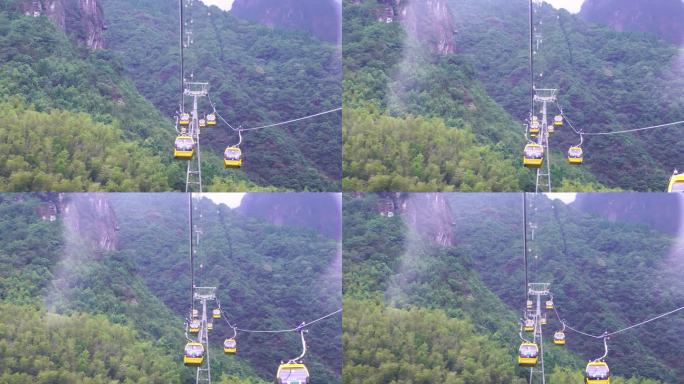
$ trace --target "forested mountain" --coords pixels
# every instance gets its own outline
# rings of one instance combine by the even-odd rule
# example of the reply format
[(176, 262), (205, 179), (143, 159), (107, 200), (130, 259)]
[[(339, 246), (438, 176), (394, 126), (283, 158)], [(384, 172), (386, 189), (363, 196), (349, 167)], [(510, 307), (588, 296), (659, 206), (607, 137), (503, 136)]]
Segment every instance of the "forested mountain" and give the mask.
[[(5, 123), (0, 131), (5, 156), (0, 161), (1, 189), (17, 191), (37, 190), (66, 191), (159, 191), (184, 189), (185, 163), (172, 160), (172, 145), (175, 134), (172, 118), (179, 104), (178, 15), (174, 4), (160, 1), (158, 5), (137, 2), (57, 0), (28, 1), (19, 0), (0, 3), (0, 60), (0, 102)], [(195, 44), (189, 51), (188, 72), (212, 82), (213, 96), (219, 110), (232, 123), (246, 127), (295, 118), (340, 106), (340, 63), (338, 48), (299, 32), (286, 32), (239, 20), (216, 8), (208, 8), (195, 1)], [(223, 124), (203, 136), (203, 181), (207, 190), (268, 190), (279, 189), (338, 190), (340, 175), (340, 113), (333, 113), (310, 120), (275, 128), (245, 133), (245, 170), (224, 170), (220, 157), (225, 146), (237, 143), (237, 137)]]
[(341, 43), (341, 28), (342, 24), (340, 0), (237, 0), (232, 3), (231, 14), (239, 18), (250, 20), (272, 27), (301, 30), (309, 32), (318, 38), (336, 44)]
[[(522, 251), (522, 196), (518, 194), (404, 194), (393, 196), (367, 194), (360, 196), (345, 196), (344, 225), (344, 275), (345, 319), (344, 323), (345, 379), (358, 384), (366, 380), (381, 383), (403, 380), (407, 382), (516, 382), (530, 372), (517, 368), (515, 357), (519, 343), (518, 324), (524, 305), (524, 275)], [(531, 281), (549, 281), (560, 314), (569, 324), (588, 333), (599, 334), (606, 330), (615, 330), (682, 305), (681, 276), (672, 266), (681, 255), (670, 236), (644, 225), (587, 214), (541, 195), (531, 200), (529, 220), (538, 226), (530, 246), (539, 257), (530, 262)], [(683, 352), (676, 342), (684, 333), (684, 318), (673, 316), (613, 337), (609, 341), (610, 352), (607, 359), (614, 374), (614, 382), (627, 383), (622, 377), (638, 376), (629, 383), (678, 382), (682, 367), (677, 362)], [(583, 364), (603, 353), (601, 341), (569, 333), (567, 348), (555, 347), (546, 336), (545, 363), (548, 383), (572, 383), (582, 379)], [(422, 207), (424, 216), (432, 217), (440, 199), (445, 199), (451, 213), (451, 222), (440, 225), (440, 230), (451, 230), (452, 244), (440, 245), (432, 238), (419, 234), (420, 224), (413, 221), (404, 207), (414, 204)], [(551, 312), (550, 325), (545, 332), (553, 332), (559, 324)], [(450, 339), (450, 334), (459, 334), (455, 341)]]
[(585, 20), (610, 26), (617, 30), (646, 32), (654, 34), (677, 45), (684, 43), (684, 26), (681, 22), (684, 18), (684, 3), (680, 0), (587, 0), (583, 3), (579, 16)]
[[(528, 4), (524, 1), (505, 1), (451, 0), (430, 2), (424, 7), (412, 7), (421, 17), (402, 18), (408, 6), (403, 2), (379, 0), (346, 0), (344, 8), (344, 102), (347, 109), (343, 126), (344, 160), (344, 190), (480, 190), (501, 191), (533, 188), (533, 172), (522, 168), (520, 159), (524, 143), (523, 124), (529, 110), (529, 25)], [(539, 16), (544, 27), (543, 49), (537, 56), (537, 69), (544, 72), (543, 81), (536, 85), (559, 88), (561, 105), (576, 127), (587, 132), (607, 131), (682, 120), (681, 76), (676, 47), (642, 34), (617, 32), (585, 22), (577, 16), (544, 5)], [(663, 190), (673, 167), (683, 160), (677, 145), (682, 141), (677, 128), (634, 134), (585, 138), (586, 166), (571, 168), (563, 159), (565, 150), (580, 140), (566, 125), (552, 138), (552, 174), (554, 190), (601, 190), (609, 187), (640, 190)], [(448, 10), (450, 19), (443, 16)]]
[[(187, 220), (185, 197), (179, 194), (63, 195), (48, 194), (34, 195), (3, 195), (0, 201), (2, 237), (0, 260), (6, 267), (0, 273), (0, 303), (4, 316), (0, 344), (0, 377), (3, 382), (18, 383), (33, 379), (77, 383), (141, 382), (158, 383), (194, 383), (194, 370), (182, 366), (183, 324), (189, 305), (189, 280)], [(218, 285), (222, 307), (234, 324), (249, 329), (292, 328), (301, 322), (311, 320), (340, 307), (340, 294), (328, 288), (332, 274), (329, 268), (337, 255), (335, 242), (309, 231), (277, 226), (258, 219), (247, 219), (225, 207), (203, 200), (197, 208), (195, 222), (204, 232), (197, 256), (202, 265), (197, 282)], [(233, 332), (221, 321), (210, 335), (213, 380), (218, 383), (254, 384), (272, 381), (279, 360), (293, 358), (302, 351), (298, 336), (294, 332), (274, 335), (238, 335), (239, 350), (237, 356), (224, 356), (218, 345)], [(308, 336), (309, 350), (305, 360), (312, 373), (312, 383), (340, 383), (340, 316), (311, 326)]]
[[(186, 29), (192, 32), (192, 43), (185, 51), (185, 77), (210, 83), (209, 95), (221, 115), (234, 127), (248, 128), (293, 119), (341, 106), (341, 62), (339, 48), (316, 38), (304, 32), (272, 28), (240, 19), (215, 7), (208, 7), (197, 1), (185, 9)], [(142, 94), (170, 119), (180, 104), (179, 85), (180, 60), (179, 55), (177, 3), (164, 1), (141, 2), (132, 0), (103, 0), (102, 4), (108, 26), (105, 39), (112, 50), (120, 53), (126, 74), (131, 77)], [(336, 112), (287, 125), (243, 133), (244, 174), (256, 184), (298, 190), (339, 190), (341, 153), (340, 132), (341, 114)], [(205, 149), (202, 154), (221, 155), (226, 146), (238, 142), (237, 134), (220, 120), (218, 126), (203, 131), (201, 139)], [(219, 174), (220, 161), (210, 157), (205, 166), (207, 171)], [(211, 113), (210, 100), (201, 100), (200, 110)], [(171, 123), (160, 127), (174, 133)]]

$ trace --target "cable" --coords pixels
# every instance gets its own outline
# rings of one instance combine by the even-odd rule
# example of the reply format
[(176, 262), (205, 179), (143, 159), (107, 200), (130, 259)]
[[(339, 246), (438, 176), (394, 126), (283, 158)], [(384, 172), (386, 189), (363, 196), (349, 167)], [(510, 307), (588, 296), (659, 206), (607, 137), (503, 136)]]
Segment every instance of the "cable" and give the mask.
[(236, 328), (238, 331), (250, 333), (282, 333), (298, 331), (315, 323), (321, 321), (334, 315), (341, 312), (342, 308), (319, 318), (310, 322), (305, 322), (301, 325), (297, 327), (291, 329), (275, 330), (252, 330), (246, 329)]
[(684, 120), (674, 122), (670, 123), (652, 126), (640, 128), (608, 132), (582, 133), (585, 135), (611, 135), (616, 134), (633, 132), (653, 129), (671, 126), (680, 124), (684, 124)]
[(554, 310), (560, 322), (569, 329), (577, 333), (590, 337), (599, 339), (612, 336), (626, 331), (648, 323), (656, 320), (670, 315), (679, 311), (684, 310), (684, 306), (672, 310), (661, 314), (649, 319), (618, 330), (613, 332), (605, 333), (601, 335), (592, 335), (578, 330), (568, 325), (561, 319), (557, 311), (554, 306)]
[(226, 121), (218, 112), (216, 109), (215, 105), (212, 101), (209, 93), (207, 93), (207, 97), (210, 104), (211, 105), (214, 112), (225, 124), (233, 130), (235, 131), (239, 131), (239, 129), (234, 128), (231, 124)]
[(271, 127), (282, 125), (311, 118), (330, 113), (342, 110), (342, 106), (337, 108), (333, 109), (314, 114), (290, 120), (272, 124), (262, 126), (246, 128), (240, 129), (244, 131), (256, 130)]

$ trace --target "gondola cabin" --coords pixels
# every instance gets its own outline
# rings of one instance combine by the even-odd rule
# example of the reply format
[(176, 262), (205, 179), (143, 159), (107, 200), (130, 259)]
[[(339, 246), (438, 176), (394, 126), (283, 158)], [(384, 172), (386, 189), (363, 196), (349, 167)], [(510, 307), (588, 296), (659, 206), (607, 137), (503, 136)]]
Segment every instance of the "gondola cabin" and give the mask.
[(523, 326), (523, 330), (526, 332), (534, 332), (535, 322), (533, 319), (526, 319), (524, 322)]
[(226, 340), (225, 338), (223, 345), (223, 349), (225, 354), (235, 354), (237, 350), (237, 346), (236, 341), (234, 338), (227, 338)]
[(535, 135), (539, 134), (540, 130), (540, 123), (537, 121), (532, 121), (530, 125), (529, 132), (531, 135)]
[(565, 335), (563, 331), (558, 331), (554, 333), (554, 336), (553, 341), (555, 345), (565, 345), (566, 343)]
[(553, 300), (547, 300), (545, 303), (545, 309), (548, 310), (553, 310), (554, 308), (554, 304)]
[(204, 347), (201, 343), (195, 342), (190, 342), (185, 345), (183, 359), (184, 365), (189, 366), (201, 366), (204, 360), (205, 352)]
[(523, 367), (532, 367), (536, 365), (538, 361), (539, 355), (539, 349), (536, 343), (523, 342), (519, 348), (518, 360), (518, 364)]
[(207, 322), (207, 330), (210, 331), (208, 330), (213, 330), (214, 326), (213, 328), (213, 322)]
[(671, 177), (668, 186), (668, 192), (677, 192), (681, 193), (684, 192), (684, 173), (680, 174), (674, 173)]
[(570, 147), (567, 154), (567, 159), (570, 164), (575, 165), (579, 165), (583, 163), (583, 151), (581, 147)]
[(216, 115), (212, 113), (206, 115), (206, 122), (208, 126), (215, 126), (217, 122), (216, 117)]
[(199, 318), (199, 313), (198, 309), (193, 309), (191, 315), (192, 318), (194, 319)]
[(533, 307), (533, 301), (531, 300), (527, 300), (526, 303), (526, 308), (528, 309), (532, 309)]
[(190, 123), (190, 115), (187, 113), (181, 113), (179, 119), (179, 125), (184, 126), (188, 126)]
[(281, 363), (277, 371), (276, 380), (276, 384), (309, 384), (310, 377), (309, 372), (307, 368), (304, 364), (298, 363), (289, 362), (287, 363)]
[(221, 310), (218, 308), (214, 308), (212, 312), (212, 318), (216, 319), (220, 319), (221, 317)]
[(546, 315), (542, 315), (540, 319), (540, 325), (547, 325), (547, 320)]
[(182, 135), (177, 137), (174, 143), (174, 158), (178, 159), (189, 160), (193, 158), (194, 152), (194, 140), (189, 136), (184, 136)]
[(606, 362), (600, 361), (596, 361), (592, 362), (589, 362), (586, 368), (585, 373), (585, 384), (610, 384), (610, 371), (608, 366)]
[(554, 118), (553, 125), (557, 127), (563, 126), (563, 119), (562, 115), (556, 115)]
[(535, 168), (539, 168), (543, 164), (544, 158), (544, 150), (542, 146), (538, 144), (534, 143), (528, 143), (524, 149), (524, 154), (523, 163), (525, 167)]
[(190, 333), (194, 334), (199, 333), (201, 326), (201, 321), (197, 319), (193, 319), (192, 321), (191, 319), (188, 329), (189, 333)]
[(205, 128), (207, 126), (206, 121), (205, 119), (199, 119), (198, 124), (200, 128)]
[(553, 134), (555, 131), (555, 129), (553, 125), (551, 123), (547, 128), (547, 132), (549, 136)]
[(242, 157), (240, 148), (236, 147), (227, 147), (224, 152), (224, 164), (225, 168), (238, 168), (242, 166)]

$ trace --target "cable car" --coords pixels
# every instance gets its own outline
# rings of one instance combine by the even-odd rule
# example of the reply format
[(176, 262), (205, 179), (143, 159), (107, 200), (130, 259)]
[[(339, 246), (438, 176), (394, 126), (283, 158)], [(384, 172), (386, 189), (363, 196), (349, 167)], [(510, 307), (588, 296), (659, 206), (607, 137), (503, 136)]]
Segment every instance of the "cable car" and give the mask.
[(533, 301), (531, 300), (527, 300), (526, 303), (526, 308), (528, 309), (532, 309), (533, 305)]
[(542, 315), (540, 319), (540, 323), (541, 325), (545, 325), (547, 324), (547, 320), (546, 315)]
[(211, 113), (206, 115), (206, 122), (208, 126), (212, 126), (216, 125), (216, 115), (213, 113)]
[(206, 121), (205, 119), (199, 119), (198, 122), (199, 127), (201, 128), (205, 128), (207, 126)]
[(191, 315), (193, 319), (198, 318), (199, 318), (199, 314), (198, 309), (193, 309)]
[(188, 342), (185, 346), (183, 359), (184, 365), (189, 366), (201, 366), (204, 360), (205, 352), (204, 347), (201, 343), (195, 342)]
[(225, 354), (235, 354), (237, 350), (236, 340), (233, 338), (226, 338), (224, 341), (223, 345), (223, 349)]
[(201, 325), (201, 321), (197, 319), (194, 319), (190, 321), (190, 322), (188, 331), (194, 334), (199, 333)]
[(610, 371), (607, 363), (600, 361), (594, 361), (588, 363), (586, 368), (585, 375), (585, 384), (610, 384)]
[(532, 332), (534, 331), (535, 323), (533, 319), (526, 319), (524, 322), (523, 326), (523, 330), (526, 332)]
[(304, 364), (300, 363), (292, 362), (286, 363), (281, 363), (277, 371), (276, 382), (278, 384), (309, 384), (310, 377), (309, 372), (307, 368)]
[(191, 136), (182, 135), (177, 137), (174, 143), (174, 158), (179, 159), (184, 159), (188, 160), (193, 158), (194, 152), (194, 141)]
[(557, 331), (556, 333), (555, 331), (553, 338), (554, 338), (553, 343), (556, 345), (564, 345), (566, 344), (565, 335), (563, 331)]
[(578, 165), (583, 163), (583, 152), (582, 148), (577, 146), (574, 146), (569, 148), (567, 155), (567, 159), (569, 163), (574, 165)]
[(184, 126), (188, 126), (190, 123), (190, 115), (187, 113), (181, 113), (179, 119), (179, 125)]
[(224, 152), (224, 166), (227, 168), (238, 168), (242, 166), (242, 158), (241, 151), (239, 147), (227, 147)]
[(518, 361), (518, 365), (525, 367), (532, 367), (536, 365), (538, 361), (539, 353), (539, 349), (536, 343), (523, 342), (519, 348)]
[(538, 144), (534, 143), (528, 143), (524, 149), (524, 154), (523, 163), (525, 167), (539, 168), (543, 164), (544, 158), (544, 150), (542, 146)]
[(533, 122), (538, 121), (538, 116), (534, 115), (533, 114), (532, 119)]
[(562, 115), (556, 115), (554, 118), (553, 125), (558, 127), (563, 126), (563, 119)]
[(549, 136), (555, 132), (555, 130), (554, 126), (550, 124), (549, 126), (548, 124), (547, 131)]
[(532, 135), (537, 135), (540, 131), (540, 125), (538, 121), (533, 120), (530, 125), (529, 132)]
[(554, 309), (554, 305), (553, 300), (547, 300), (545, 304), (545, 308), (548, 310), (552, 310)]
[(675, 170), (673, 174), (670, 179), (668, 186), (668, 192), (684, 192), (684, 173), (679, 173)]
[(212, 312), (212, 318), (216, 319), (220, 319), (221, 317), (221, 310), (218, 308), (214, 308)]
[(207, 330), (213, 330), (213, 322), (207, 322)]

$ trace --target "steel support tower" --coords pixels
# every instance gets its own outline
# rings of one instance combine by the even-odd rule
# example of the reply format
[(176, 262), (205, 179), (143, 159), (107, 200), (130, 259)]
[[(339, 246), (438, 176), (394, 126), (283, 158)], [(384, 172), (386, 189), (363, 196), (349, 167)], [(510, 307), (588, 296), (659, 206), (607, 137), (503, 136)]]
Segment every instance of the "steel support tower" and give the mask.
[(198, 108), (198, 99), (207, 96), (209, 87), (208, 83), (196, 82), (185, 82), (184, 96), (192, 97), (193, 101), (193, 108), (191, 112), (190, 134), (194, 141), (196, 154), (188, 162), (186, 174), (186, 183), (185, 192), (197, 192), (202, 193), (201, 157), (200, 144), (200, 134)]
[(538, 144), (542, 146), (544, 151), (544, 159), (545, 165), (537, 169), (535, 192), (552, 192), (551, 177), (551, 173), (550, 169), (551, 165), (551, 155), (549, 148), (548, 124), (549, 120), (547, 110), (547, 103), (555, 102), (557, 89), (535, 89), (534, 103), (541, 103), (541, 115), (542, 113), (540, 132), (538, 138)]
[(207, 321), (208, 323), (207, 308), (207, 301), (214, 301), (216, 298), (215, 294), (216, 290), (216, 287), (194, 287), (194, 299), (200, 302), (202, 308), (201, 319), (201, 326), (198, 338), (200, 343), (204, 346), (205, 354), (205, 363), (197, 368), (196, 377), (196, 384), (205, 383), (211, 383), (211, 372), (209, 354), (208, 332)]
[(539, 347), (539, 363), (530, 369), (529, 384), (545, 384), (544, 358), (543, 335), (541, 322), (542, 314), (542, 296), (549, 296), (549, 283), (529, 283), (528, 288), (528, 295), (536, 297), (536, 308), (531, 312), (535, 322), (534, 337), (534, 341)]

